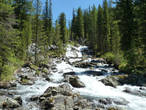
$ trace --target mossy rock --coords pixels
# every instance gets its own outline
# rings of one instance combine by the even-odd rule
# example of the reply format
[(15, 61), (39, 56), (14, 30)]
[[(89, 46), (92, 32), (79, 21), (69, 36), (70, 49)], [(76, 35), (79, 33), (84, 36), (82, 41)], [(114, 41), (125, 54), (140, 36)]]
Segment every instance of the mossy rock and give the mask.
[(38, 75), (40, 75), (41, 71), (37, 70), (35, 74)]
[(106, 110), (117, 110), (119, 109), (112, 107), (110, 107)]
[(31, 63), (30, 68), (34, 70), (38, 70), (40, 68), (37, 66), (32, 64)]
[(41, 71), (44, 73), (48, 74), (49, 72), (50, 71), (46, 68), (45, 68)]

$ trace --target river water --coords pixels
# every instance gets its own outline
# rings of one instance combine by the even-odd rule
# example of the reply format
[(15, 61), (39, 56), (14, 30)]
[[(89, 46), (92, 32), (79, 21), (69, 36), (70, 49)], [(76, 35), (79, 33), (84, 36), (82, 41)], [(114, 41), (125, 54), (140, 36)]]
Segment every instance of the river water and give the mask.
[[(83, 88), (73, 88), (72, 86), (73, 91), (78, 92), (82, 95), (88, 97), (92, 97), (93, 99), (106, 98), (111, 98), (129, 102), (127, 105), (120, 105), (110, 104), (110, 106), (118, 106), (123, 108), (127, 110), (146, 110), (146, 96), (140, 96), (134, 95), (127, 93), (123, 92), (124, 89), (128, 87), (134, 90), (141, 88), (137, 86), (133, 86), (127, 85), (119, 86), (115, 88), (109, 86), (105, 86), (100, 80), (110, 75), (114, 72), (118, 73), (118, 70), (115, 69), (107, 64), (103, 63), (98, 63), (99, 66), (95, 68), (82, 68), (74, 67), (71, 63), (78, 61), (83, 60), (83, 62), (90, 62), (92, 59), (93, 58), (88, 55), (89, 56), (84, 56), (82, 53), (82, 52), (85, 48), (87, 51), (87, 47), (85, 46), (74, 47), (69, 45), (67, 48), (66, 57), (67, 60), (68, 58), (68, 61), (55, 58), (54, 57), (53, 62), (56, 67), (55, 71), (52, 71), (52, 75), (49, 76), (51, 80), (51, 82), (46, 81), (44, 78), (40, 77), (36, 77), (36, 80), (34, 84), (30, 86), (28, 85), (22, 85), (18, 83), (17, 86), (16, 90), (10, 90), (14, 92), (15, 92), (22, 97), (23, 101), (23, 105), (26, 109), (31, 110), (39, 110), (39, 106), (33, 102), (29, 101), (30, 98), (35, 95), (35, 96), (43, 94), (44, 91), (50, 86), (57, 86), (64, 83), (63, 80), (63, 73), (70, 72), (74, 71), (76, 74), (85, 85), (85, 87)], [(103, 70), (103, 69), (107, 71), (105, 74), (106, 75), (99, 76), (95, 76), (84, 74), (85, 71), (93, 70), (95, 71), (99, 71)], [(23, 68), (23, 72), (26, 74), (30, 74), (30, 71), (25, 68)], [(34, 71), (31, 71), (31, 74), (35, 74)], [(96, 101), (94, 102), (98, 104), (98, 101), (94, 100)], [(67, 62), (69, 61), (70, 63)]]

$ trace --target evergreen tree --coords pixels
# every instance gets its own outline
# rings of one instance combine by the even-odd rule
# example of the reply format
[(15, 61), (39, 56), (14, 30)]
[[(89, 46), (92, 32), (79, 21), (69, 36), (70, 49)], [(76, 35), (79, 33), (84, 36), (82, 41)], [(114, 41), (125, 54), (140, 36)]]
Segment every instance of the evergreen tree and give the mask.
[(59, 27), (58, 21), (56, 21), (55, 30), (55, 38), (56, 36), (55, 40), (55, 44), (58, 48), (58, 49), (61, 53), (63, 49), (63, 43), (61, 39), (60, 30), (60, 25)]
[(88, 29), (90, 25), (90, 15), (88, 10), (85, 10), (84, 13), (84, 36), (86, 40), (89, 39), (89, 29)]
[(83, 14), (81, 8), (78, 8), (76, 20), (76, 36), (79, 37), (75, 40), (80, 40), (80, 42), (83, 41), (84, 35), (84, 27)]
[(132, 39), (134, 36), (134, 22), (133, 7), (133, 0), (119, 0), (117, 3), (118, 13), (120, 21), (120, 29), (122, 37), (121, 40), (121, 46), (123, 51), (128, 51), (131, 47), (132, 43)]
[(90, 13), (90, 20), (89, 18), (90, 26), (88, 27), (89, 33), (88, 31), (89, 35), (89, 36), (88, 40), (89, 38), (91, 48), (95, 51), (97, 50), (97, 44), (96, 40), (97, 42), (96, 35), (97, 31), (96, 33), (97, 29), (96, 28), (97, 24), (96, 26), (97, 19), (97, 15), (96, 8), (94, 5)]
[(53, 1), (49, 0), (49, 3), (48, 0), (46, 0), (45, 5), (44, 18), (43, 17), (44, 21), (44, 38), (43, 42), (44, 40), (44, 45), (51, 45), (52, 41), (52, 37), (51, 39), (52, 35), (51, 37), (52, 31), (52, 2)]
[(110, 51), (110, 38), (111, 40), (110, 35), (110, 26), (109, 22), (110, 24), (109, 19), (109, 13), (107, 0), (104, 0), (103, 6), (104, 10), (103, 14), (104, 18), (103, 20), (104, 22), (104, 31), (103, 35), (104, 39), (103, 37), (104, 43), (103, 47), (104, 45), (104, 51), (106, 52)]
[[(21, 43), (19, 43), (19, 47), (18, 54), (19, 58), (21, 56), (22, 59), (26, 57), (26, 52), (28, 48), (29, 43), (30, 43), (30, 40), (29, 41), (29, 42), (27, 42), (28, 40), (29, 39), (31, 39), (32, 35), (31, 37), (32, 33), (31, 26), (31, 15), (30, 15), (32, 11), (32, 1), (30, 0), (14, 0), (14, 9), (17, 21), (17, 25), (14, 26), (16, 27), (14, 28), (19, 29), (19, 34), (20, 32), (18, 42), (21, 41)], [(29, 33), (29, 35), (24, 34), (28, 32), (23, 32), (27, 30)]]
[(111, 49), (114, 54), (119, 54), (120, 52), (120, 34), (118, 25), (117, 21), (114, 21), (111, 26)]
[(14, 18), (14, 14), (13, 9), (9, 1), (3, 0), (4, 1), (0, 1), (0, 77), (1, 79), (1, 74), (5, 74), (6, 76), (7, 72), (11, 72), (7, 70), (9, 69), (9, 67), (12, 62), (11, 63), (11, 59), (14, 55), (13, 50), (12, 46), (13, 47), (12, 43), (15, 38), (15, 31), (12, 26), (13, 26), (15, 22)]
[(103, 53), (104, 47), (103, 49), (104, 41), (104, 36), (103, 38), (104, 30), (104, 25), (103, 27), (104, 23), (103, 21), (104, 17), (103, 14), (103, 10), (99, 4), (98, 10), (97, 23), (97, 43), (99, 52)]
[(39, 44), (38, 46), (39, 42), (39, 26), (40, 22), (39, 17), (40, 19), (41, 5), (40, 0), (36, 0), (35, 7), (36, 11), (35, 9), (35, 42), (34, 40), (35, 44), (35, 63), (37, 66), (38, 62), (38, 54)]
[(66, 30), (67, 32), (66, 25), (66, 18), (64, 13), (61, 13), (59, 19), (60, 30), (61, 38), (64, 44), (67, 43), (68, 40)]
[(71, 26), (71, 39), (74, 40), (75, 40), (76, 34), (76, 19), (75, 10), (73, 8), (73, 16)]

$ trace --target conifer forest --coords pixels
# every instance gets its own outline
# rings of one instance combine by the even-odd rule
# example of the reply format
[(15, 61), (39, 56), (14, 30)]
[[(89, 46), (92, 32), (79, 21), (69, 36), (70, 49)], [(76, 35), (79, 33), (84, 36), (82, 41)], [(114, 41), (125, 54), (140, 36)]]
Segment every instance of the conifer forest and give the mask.
[(0, 0), (0, 110), (146, 110), (146, 31), (146, 0), (97, 0), (97, 4), (92, 5), (85, 9), (80, 7), (72, 9), (72, 15), (70, 20), (67, 19), (65, 11), (59, 14), (57, 19), (53, 19), (53, 0)]

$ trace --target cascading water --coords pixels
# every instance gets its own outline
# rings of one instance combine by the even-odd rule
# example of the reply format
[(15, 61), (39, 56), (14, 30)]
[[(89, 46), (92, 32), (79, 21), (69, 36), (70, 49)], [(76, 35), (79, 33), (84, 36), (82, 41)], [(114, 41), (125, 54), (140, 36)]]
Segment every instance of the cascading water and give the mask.
[[(50, 86), (55, 86), (55, 87), (63, 83), (63, 73), (70, 72), (74, 71), (79, 78), (85, 85), (85, 87), (83, 88), (76, 88), (72, 87), (73, 91), (79, 92), (82, 95), (88, 97), (92, 97), (94, 101), (95, 98), (95, 102), (97, 105), (96, 99), (103, 98), (109, 98), (118, 99), (123, 101), (125, 101), (121, 99), (125, 99), (128, 103), (127, 105), (123, 105), (121, 106), (128, 110), (146, 110), (146, 96), (140, 96), (129, 94), (122, 91), (127, 87), (128, 87), (132, 89), (140, 88), (138, 87), (127, 85), (119, 86), (116, 88), (111, 87), (109, 86), (105, 86), (100, 80), (104, 78), (108, 75), (112, 75), (110, 74), (114, 71), (118, 72), (118, 70), (113, 70), (115, 69), (111, 67), (107, 68), (108, 64), (102, 63), (98, 63), (98, 68), (84, 68), (74, 67), (71, 63), (73, 63), (79, 61), (87, 62), (91, 62), (92, 58), (83, 58), (82, 51), (86, 49), (87, 51), (87, 47), (85, 46), (74, 47), (69, 45), (67, 48), (66, 57), (70, 63), (68, 63), (65, 59), (65, 61), (60, 60), (62, 59), (54, 59), (53, 63), (56, 65), (56, 72), (52, 72), (52, 73), (49, 77), (51, 80), (51, 82), (46, 81), (44, 78), (40, 77), (36, 77), (36, 80), (34, 84), (30, 86), (31, 85), (22, 85), (18, 83), (17, 86), (16, 90), (12, 90), (10, 91), (17, 92), (18, 95), (21, 95), (23, 102), (23, 106), (29, 110), (39, 110), (39, 109), (38, 105), (33, 102), (29, 101), (30, 98), (35, 95), (35, 96), (43, 94), (44, 91)], [(89, 70), (96, 71), (101, 71), (102, 69), (106, 70), (106, 71), (105, 75), (100, 76), (96, 76), (84, 74), (85, 71), (91, 71)], [(25, 68), (24, 68), (25, 74), (30, 74), (30, 72), (26, 71), (25, 72)], [(114, 104), (111, 105), (115, 106)], [(36, 73), (31, 73), (34, 74)]]

